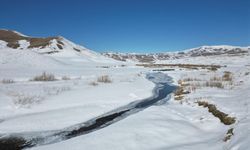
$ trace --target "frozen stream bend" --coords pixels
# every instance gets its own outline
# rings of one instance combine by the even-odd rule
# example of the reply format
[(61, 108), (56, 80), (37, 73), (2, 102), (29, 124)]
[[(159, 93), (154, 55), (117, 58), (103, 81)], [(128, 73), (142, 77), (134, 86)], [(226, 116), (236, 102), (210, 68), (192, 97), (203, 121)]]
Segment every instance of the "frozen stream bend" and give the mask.
[(164, 104), (169, 98), (169, 94), (175, 90), (176, 86), (172, 85), (172, 78), (163, 73), (157, 72), (159, 73), (148, 73), (146, 77), (149, 80), (155, 83), (155, 87), (153, 90), (153, 96), (142, 100), (135, 101), (124, 106), (111, 111), (95, 118), (89, 120), (85, 122), (70, 126), (61, 130), (50, 131), (36, 132), (30, 132), (0, 135), (0, 150), (18, 150), (36, 146), (56, 143), (62, 141), (92, 132), (96, 131), (100, 129), (108, 126), (133, 114), (143, 110), (153, 105), (157, 105)]

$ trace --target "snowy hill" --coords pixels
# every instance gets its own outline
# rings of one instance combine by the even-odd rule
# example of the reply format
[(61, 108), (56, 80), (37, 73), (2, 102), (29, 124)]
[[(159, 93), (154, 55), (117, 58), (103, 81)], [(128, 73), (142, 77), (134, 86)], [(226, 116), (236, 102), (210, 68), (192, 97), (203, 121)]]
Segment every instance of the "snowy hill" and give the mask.
[(232, 55), (239, 54), (248, 53), (250, 49), (249, 47), (240, 47), (232, 46), (222, 45), (220, 46), (203, 46), (184, 51), (184, 53), (190, 56), (207, 56), (218, 55), (227, 54)]
[[(131, 54), (109, 53), (103, 54), (119, 61), (109, 58), (81, 46), (77, 45), (62, 37), (35, 38), (24, 35), (15, 31), (0, 30), (0, 150), (14, 150), (19, 149), (40, 150), (80, 150), (84, 149), (91, 150), (101, 150), (105, 149), (112, 150), (178, 150), (182, 149), (187, 150), (201, 149), (208, 150), (244, 150), (249, 149), (250, 135), (250, 97), (249, 93), (250, 87), (250, 62), (249, 47), (217, 46), (204, 46), (179, 52), (151, 54)], [(178, 86), (174, 93), (166, 95), (172, 89), (164, 88), (163, 97), (161, 88), (167, 87), (165, 83)], [(137, 65), (133, 62), (150, 62), (159, 63), (158, 65), (150, 64)]]
[[(80, 62), (93, 62), (93, 63), (97, 62), (106, 63), (104, 62), (111, 63), (115, 61), (113, 60), (105, 57), (101, 55), (82, 46), (76, 44), (60, 36), (43, 38), (32, 37), (26, 36), (18, 32), (9, 30), (0, 30), (0, 49), (2, 50), (4, 49), (19, 50), (17, 53), (20, 53), (20, 49), (21, 50), (28, 50), (30, 54), (32, 52), (43, 55), (50, 56), (59, 60), (63, 60), (61, 58), (67, 58), (67, 59), (67, 61)], [(63, 59), (64, 62), (66, 59)]]
[(188, 57), (208, 56), (225, 55), (243, 55), (250, 52), (250, 47), (245, 47), (229, 46), (221, 45), (219, 46), (203, 46), (182, 51), (175, 52), (161, 53), (144, 54), (128, 53), (114, 53), (110, 52), (106, 53), (103, 53), (103, 55), (120, 61), (132, 61), (146, 63), (150, 62), (150, 63), (159, 61), (164, 60), (170, 60)]

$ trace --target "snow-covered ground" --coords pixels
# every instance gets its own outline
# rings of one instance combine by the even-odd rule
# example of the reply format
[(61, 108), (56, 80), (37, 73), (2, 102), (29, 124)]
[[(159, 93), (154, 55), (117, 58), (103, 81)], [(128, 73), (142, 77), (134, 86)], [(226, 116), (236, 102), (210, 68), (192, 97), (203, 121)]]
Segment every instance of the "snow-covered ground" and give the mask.
[[(15, 83), (0, 83), (0, 134), (18, 133), (23, 132), (57, 130), (94, 118), (121, 106), (123, 106), (133, 101), (143, 99), (152, 95), (154, 84), (145, 78), (145, 73), (152, 70), (152, 68), (145, 68), (127, 64), (125, 66), (121, 63), (107, 59), (97, 55), (91, 56), (83, 55), (90, 59), (82, 59), (81, 55), (56, 54), (52, 56), (39, 54), (34, 51), (18, 50), (3, 48), (0, 51), (0, 80), (13, 80)], [(138, 113), (132, 115), (122, 120), (100, 130), (64, 141), (58, 143), (30, 148), (36, 150), (56, 150), (54, 149), (66, 150), (70, 149), (75, 150), (89, 149), (97, 150), (110, 149), (119, 150), (172, 149), (202, 149), (223, 150), (221, 149), (243, 150), (248, 149), (250, 126), (249, 110), (250, 88), (250, 55), (244, 56), (218, 56), (185, 58), (161, 62), (157, 63), (208, 64), (227, 65), (214, 72), (203, 69), (195, 70), (183, 69), (165, 72), (172, 77), (177, 85), (179, 79), (192, 78), (205, 80), (217, 76), (222, 76), (225, 71), (230, 71), (233, 75), (233, 82), (229, 84), (228, 82), (223, 83), (225, 88), (218, 88), (204, 87), (198, 88), (185, 96), (183, 100), (177, 102), (173, 97), (165, 104), (154, 105)], [(231, 125), (224, 125), (205, 108), (198, 106), (195, 102), (198, 100), (204, 100), (216, 105), (218, 109), (236, 118), (236, 123)], [(46, 82), (34, 81), (30, 81), (34, 76), (42, 74), (43, 71), (54, 74), (58, 80)], [(112, 83), (104, 83), (96, 82), (97, 78), (103, 75), (107, 75), (112, 79)], [(225, 142), (223, 140), (229, 128), (234, 128), (234, 134), (229, 141)], [(61, 80), (65, 75), (70, 80)], [(98, 83), (98, 85), (93, 85), (93, 82)], [(28, 99), (27, 103), (23, 102)]]

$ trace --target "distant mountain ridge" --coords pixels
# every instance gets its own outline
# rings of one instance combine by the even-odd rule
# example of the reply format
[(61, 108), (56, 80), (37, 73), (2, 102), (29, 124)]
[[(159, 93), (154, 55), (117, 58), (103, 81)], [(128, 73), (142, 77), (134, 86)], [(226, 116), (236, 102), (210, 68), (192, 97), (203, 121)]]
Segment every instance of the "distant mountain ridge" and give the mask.
[(55, 36), (43, 38), (37, 37), (30, 37), (16, 31), (9, 30), (5, 30), (1, 29), (0, 32), (0, 48), (7, 48), (21, 50), (30, 50), (39, 54), (43, 54), (47, 55), (63, 57), (79, 57), (73, 60), (81, 61), (86, 60), (90, 62), (93, 61), (99, 62), (104, 61), (116, 61), (114, 60), (125, 62), (153, 63), (158, 61), (165, 60), (177, 59), (187, 57), (211, 56), (226, 55), (241, 55), (248, 54), (250, 50), (250, 47), (243, 47), (222, 45), (216, 46), (203, 46), (195, 48), (182, 51), (175, 52), (157, 53), (144, 54), (128, 53), (115, 53), (111, 52), (105, 53), (100, 54), (96, 52), (74, 43), (61, 36)]
[(157, 53), (144, 54), (128, 53), (112, 53), (114, 52), (101, 53), (105, 56), (121, 61), (134, 61), (144, 63), (148, 63), (148, 62), (152, 63), (156, 61), (163, 60), (177, 59), (187, 57), (192, 57), (207, 56), (226, 55), (241, 55), (249, 53), (250, 49), (250, 47), (229, 46), (225, 45), (221, 45), (219, 46), (203, 46), (195, 48), (182, 51), (175, 52)]

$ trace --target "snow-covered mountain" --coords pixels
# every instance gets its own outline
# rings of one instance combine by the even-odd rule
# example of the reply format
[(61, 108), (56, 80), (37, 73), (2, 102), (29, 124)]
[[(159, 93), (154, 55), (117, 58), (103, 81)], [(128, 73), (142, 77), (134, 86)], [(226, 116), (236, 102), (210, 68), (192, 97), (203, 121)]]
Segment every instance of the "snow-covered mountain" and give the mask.
[(82, 46), (76, 44), (70, 41), (65, 38), (60, 36), (41, 38), (35, 37), (31, 37), (27, 36), (15, 31), (7, 30), (0, 30), (0, 49), (5, 49), (19, 50), (19, 51), (19, 53), (23, 52), (21, 51), (20, 50), (32, 52), (43, 55), (50, 56), (53, 58), (67, 58), (67, 60), (75, 61), (80, 62), (111, 62), (115, 60), (106, 57), (96, 52), (90, 50)]
[(233, 46), (222, 45), (218, 46), (203, 46), (195, 48), (182, 51), (175, 52), (161, 53), (144, 54), (128, 53), (115, 53), (111, 52), (103, 53), (103, 55), (120, 61), (126, 61), (145, 62), (154, 62), (162, 60), (169, 60), (182, 58), (187, 57), (209, 56), (222, 55), (240, 55), (249, 53), (250, 49), (250, 47), (243, 47)]

